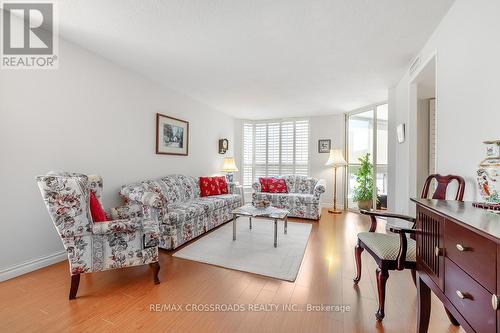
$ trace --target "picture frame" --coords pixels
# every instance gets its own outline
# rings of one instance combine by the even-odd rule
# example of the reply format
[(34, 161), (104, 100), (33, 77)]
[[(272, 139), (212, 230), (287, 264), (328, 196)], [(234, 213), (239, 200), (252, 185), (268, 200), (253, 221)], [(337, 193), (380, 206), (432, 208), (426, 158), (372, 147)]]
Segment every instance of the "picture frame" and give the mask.
[(157, 113), (156, 116), (156, 154), (173, 155), (180, 155), (187, 156), (189, 151), (189, 122), (183, 120)]
[(329, 153), (331, 149), (331, 140), (329, 139), (321, 139), (319, 140), (318, 141), (318, 153)]
[(229, 143), (228, 139), (219, 139), (219, 154), (225, 154), (229, 148)]

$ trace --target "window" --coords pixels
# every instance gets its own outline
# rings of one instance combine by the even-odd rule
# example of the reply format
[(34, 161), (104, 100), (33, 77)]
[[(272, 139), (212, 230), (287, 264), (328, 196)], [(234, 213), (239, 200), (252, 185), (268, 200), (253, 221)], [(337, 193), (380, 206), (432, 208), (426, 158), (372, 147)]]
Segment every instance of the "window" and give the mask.
[(370, 161), (374, 166), (373, 174), (375, 191), (374, 192), (374, 197), (376, 193), (377, 209), (387, 209), (387, 187), (388, 175), (387, 171), (388, 155), (388, 104), (384, 104), (375, 105), (356, 111), (347, 114), (346, 119), (347, 160), (348, 164), (347, 169), (347, 180), (346, 184), (347, 188), (345, 200), (349, 209), (357, 209), (357, 203), (352, 200), (354, 189), (357, 185), (356, 178), (356, 174), (360, 167), (358, 159), (366, 154), (370, 154)]
[(260, 177), (284, 175), (285, 174), (308, 175), (309, 120), (280, 120), (276, 121), (256, 122), (246, 122), (243, 126), (243, 186), (251, 186), (253, 181)]

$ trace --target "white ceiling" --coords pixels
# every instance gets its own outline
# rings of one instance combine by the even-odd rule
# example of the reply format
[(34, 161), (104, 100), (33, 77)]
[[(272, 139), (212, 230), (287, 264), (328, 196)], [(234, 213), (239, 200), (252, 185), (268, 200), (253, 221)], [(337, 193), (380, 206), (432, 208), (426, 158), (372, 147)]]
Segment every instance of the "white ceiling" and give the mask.
[(339, 113), (385, 100), (387, 96), (387, 88), (395, 84), (407, 69), (410, 60), (423, 45), (451, 5), (454, 0), (198, 0), (59, 0), (60, 33), (65, 38), (115, 62), (139, 72), (173, 89), (238, 118), (257, 119)]

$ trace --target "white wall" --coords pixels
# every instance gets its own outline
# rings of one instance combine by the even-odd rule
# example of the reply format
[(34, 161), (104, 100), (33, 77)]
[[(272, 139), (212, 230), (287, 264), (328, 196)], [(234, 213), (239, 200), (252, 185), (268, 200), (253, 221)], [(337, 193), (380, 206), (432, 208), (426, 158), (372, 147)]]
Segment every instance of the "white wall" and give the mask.
[[(213, 110), (201, 103), (163, 87), (148, 79), (94, 55), (72, 44), (60, 41), (60, 69), (48, 71), (0, 71), (0, 199), (1, 207), (0, 240), (0, 280), (63, 258), (59, 255), (64, 248), (50, 220), (35, 182), (35, 176), (51, 170), (59, 170), (100, 174), (104, 179), (104, 206), (109, 207), (120, 203), (118, 193), (120, 186), (135, 181), (177, 173), (197, 176), (217, 173), (221, 165), (223, 156), (217, 153), (218, 139), (227, 138), (233, 143), (234, 119)], [(190, 122), (189, 156), (155, 155), (155, 116), (157, 112), (176, 117)], [(30, 261), (32, 266), (17, 266)], [(41, 263), (36, 260), (46, 258)]]
[[(344, 114), (338, 115), (309, 117), (310, 125), (310, 141), (309, 150), (310, 176), (321, 179), (325, 179), (327, 184), (325, 193), (322, 195), (321, 202), (324, 207), (331, 207), (333, 199), (333, 168), (324, 166), (329, 156), (327, 153), (318, 153), (318, 139), (331, 139), (332, 143), (332, 149), (339, 148), (343, 150), (345, 155), (345, 127)], [(337, 170), (337, 208), (342, 209), (344, 204), (343, 195), (344, 191), (343, 176), (344, 167)]]
[[(483, 0), (477, 1), (457, 0), (421, 51), (422, 65), (435, 54), (437, 58), (437, 97), (436, 101), (437, 117), (437, 171), (442, 174), (457, 174), (463, 176), (467, 182), (464, 200), (474, 200), (479, 199), (474, 177), (476, 168), (485, 155), (483, 140), (500, 138), (500, 112), (498, 108), (498, 93), (500, 89), (500, 46), (498, 42), (500, 2), (496, 0)], [(391, 117), (390, 150), (390, 163), (395, 165), (394, 171), (389, 173), (391, 183), (390, 187), (393, 191), (390, 209), (405, 213), (410, 211), (409, 197), (415, 194), (416, 190), (413, 186), (416, 170), (409, 163), (414, 153), (414, 143), (409, 140), (402, 144), (396, 144), (395, 125), (407, 122), (410, 140), (416, 127), (414, 114), (411, 114), (410, 97), (411, 82), (414, 78), (406, 74), (401, 80), (398, 85), (389, 91), (389, 104)]]

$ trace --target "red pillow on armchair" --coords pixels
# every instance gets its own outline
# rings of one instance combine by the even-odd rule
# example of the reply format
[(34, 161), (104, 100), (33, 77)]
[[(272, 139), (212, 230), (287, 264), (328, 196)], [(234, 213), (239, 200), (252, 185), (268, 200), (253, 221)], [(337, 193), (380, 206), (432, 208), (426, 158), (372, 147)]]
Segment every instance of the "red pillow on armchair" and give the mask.
[(200, 191), (200, 196), (203, 197), (215, 195), (220, 195), (221, 193), (219, 186), (219, 183), (216, 177), (200, 177), (199, 179)]
[(285, 180), (280, 178), (269, 178), (268, 185), (269, 193), (288, 193), (287, 186)]
[(93, 222), (104, 222), (109, 221), (109, 220), (104, 210), (95, 195), (94, 192), (90, 191), (90, 198), (89, 202), (90, 210)]

